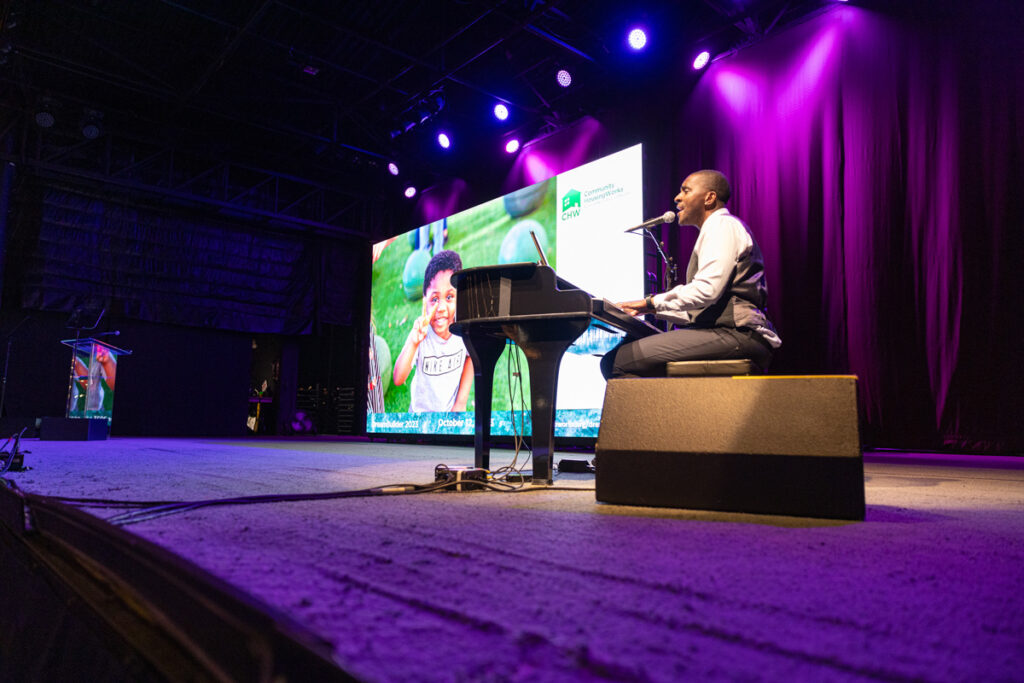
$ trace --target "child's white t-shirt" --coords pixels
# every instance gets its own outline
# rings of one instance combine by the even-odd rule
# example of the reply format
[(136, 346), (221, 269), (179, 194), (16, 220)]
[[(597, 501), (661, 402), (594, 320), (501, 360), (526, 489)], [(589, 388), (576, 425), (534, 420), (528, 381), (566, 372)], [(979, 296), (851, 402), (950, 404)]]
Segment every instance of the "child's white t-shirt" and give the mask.
[(438, 336), (432, 328), (428, 328), (426, 336), (419, 346), (415, 357), (416, 371), (412, 380), (411, 389), (410, 412), (449, 412), (453, 410), (467, 354), (462, 337), (452, 334), (446, 341)]

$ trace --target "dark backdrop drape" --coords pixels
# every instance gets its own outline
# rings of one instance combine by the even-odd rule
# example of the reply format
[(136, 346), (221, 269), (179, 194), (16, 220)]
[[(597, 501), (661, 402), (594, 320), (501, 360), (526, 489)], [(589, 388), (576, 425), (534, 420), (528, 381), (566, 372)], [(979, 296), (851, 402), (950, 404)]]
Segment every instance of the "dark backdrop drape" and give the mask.
[(359, 285), (367, 250), (354, 241), (269, 231), (265, 227), (213, 218), (206, 214), (130, 204), (41, 183), (22, 191), (15, 236), (12, 240), (11, 285), (24, 309), (69, 312), (80, 306), (105, 307), (113, 315), (136, 320), (256, 333), (298, 334), (311, 331), (316, 323), (351, 324), (360, 316)]
[[(948, 3), (897, 3), (899, 10), (841, 6), (710, 66), (680, 106), (673, 145), (676, 169), (717, 168), (729, 175), (736, 189), (730, 208), (750, 224), (765, 254), (771, 295), (771, 313), (784, 341), (775, 371), (857, 373), (867, 442), (877, 446), (923, 449), (948, 448), (979, 452), (1024, 451), (1021, 343), (1023, 335), (1021, 296), (1013, 285), (1024, 258), (1022, 144), (1024, 137), (1024, 62), (1018, 45), (1024, 2), (979, 2), (961, 10)], [(678, 246), (685, 254), (696, 235)]]
[[(336, 336), (366, 320), (369, 247), (349, 239), (270, 230), (266, 225), (236, 221), (204, 211), (141, 202), (26, 176), (16, 194), (10, 237), (1, 256), (7, 265), (5, 307), (0, 310), (0, 342), (12, 333), (4, 409), (6, 416), (63, 415), (67, 393), (68, 353), (58, 340), (76, 336), (69, 319), (79, 317), (89, 326), (103, 308), (107, 312), (96, 332), (121, 331), (114, 343), (133, 350), (119, 373), (113, 428), (115, 434), (239, 436), (245, 433), (247, 398), (253, 388), (253, 345), (257, 334), (287, 335), (326, 329)], [(281, 411), (295, 408), (296, 347), (286, 341), (280, 347), (280, 388), (272, 408)], [(358, 367), (367, 354), (353, 354), (347, 337), (349, 352), (345, 362)], [(307, 362), (317, 367), (316, 353)]]

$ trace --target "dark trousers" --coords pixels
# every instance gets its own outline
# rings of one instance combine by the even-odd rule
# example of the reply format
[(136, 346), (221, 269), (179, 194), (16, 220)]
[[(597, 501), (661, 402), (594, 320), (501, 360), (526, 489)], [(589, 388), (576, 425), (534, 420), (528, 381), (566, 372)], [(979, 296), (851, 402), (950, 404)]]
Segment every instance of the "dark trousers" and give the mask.
[(665, 363), (672, 361), (703, 360), (719, 360), (749, 358), (763, 370), (769, 365), (773, 354), (771, 347), (753, 330), (720, 327), (707, 329), (677, 329), (621, 344), (603, 357), (601, 363), (602, 372), (607, 379), (619, 377), (656, 377), (665, 375)]

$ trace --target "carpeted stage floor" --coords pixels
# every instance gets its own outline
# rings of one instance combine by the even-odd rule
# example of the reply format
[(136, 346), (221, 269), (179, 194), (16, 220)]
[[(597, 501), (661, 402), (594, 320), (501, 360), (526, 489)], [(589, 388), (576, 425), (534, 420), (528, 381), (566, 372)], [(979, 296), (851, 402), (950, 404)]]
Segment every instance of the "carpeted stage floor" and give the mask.
[[(427, 494), (203, 508), (123, 527), (204, 568), (330, 641), (339, 667), (367, 681), (750, 680), (1024, 680), (1024, 459), (877, 452), (865, 454), (867, 520), (856, 523), (614, 506), (595, 503), (592, 474), (559, 475), (555, 485), (577, 489)], [(73, 497), (180, 500), (359, 489), (394, 483), (431, 483), (435, 464), (472, 465), (472, 449), (346, 441), (150, 439), (116, 438), (100, 442), (25, 441), (27, 471), (5, 475), (26, 492)], [(494, 451), (491, 465), (505, 465), (512, 451)], [(109, 517), (122, 511), (91, 509), (92, 514)]]

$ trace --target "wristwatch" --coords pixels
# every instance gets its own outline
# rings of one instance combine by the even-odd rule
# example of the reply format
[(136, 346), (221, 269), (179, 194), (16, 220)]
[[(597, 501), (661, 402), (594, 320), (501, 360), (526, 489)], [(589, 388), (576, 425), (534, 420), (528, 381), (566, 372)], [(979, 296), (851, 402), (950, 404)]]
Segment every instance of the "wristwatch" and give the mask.
[(652, 297), (652, 295), (647, 295), (645, 298), (645, 302), (647, 307), (652, 310), (656, 309), (655, 308)]

